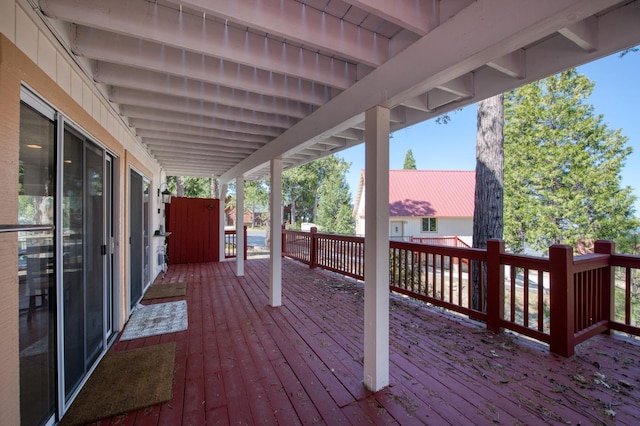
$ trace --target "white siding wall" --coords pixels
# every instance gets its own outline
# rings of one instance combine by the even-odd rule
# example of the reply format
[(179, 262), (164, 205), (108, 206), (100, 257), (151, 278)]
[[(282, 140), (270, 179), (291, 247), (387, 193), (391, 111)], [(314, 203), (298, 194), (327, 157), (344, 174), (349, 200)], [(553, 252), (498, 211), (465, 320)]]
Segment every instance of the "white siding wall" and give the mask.
[(473, 222), (472, 218), (437, 218), (437, 232), (421, 232), (421, 217), (405, 217), (401, 218), (395, 217), (390, 220), (402, 220), (406, 221), (404, 229), (405, 233), (405, 236), (424, 237), (464, 236), (472, 236)]

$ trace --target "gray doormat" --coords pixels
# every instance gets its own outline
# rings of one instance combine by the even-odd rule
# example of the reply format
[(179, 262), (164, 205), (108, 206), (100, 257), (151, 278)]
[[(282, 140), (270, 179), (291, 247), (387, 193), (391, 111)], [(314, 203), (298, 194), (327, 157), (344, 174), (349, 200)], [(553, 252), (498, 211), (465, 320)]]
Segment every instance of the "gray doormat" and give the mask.
[(187, 302), (181, 301), (163, 303), (148, 305), (138, 305), (131, 316), (121, 337), (120, 340), (128, 340), (168, 333), (186, 330), (188, 327)]

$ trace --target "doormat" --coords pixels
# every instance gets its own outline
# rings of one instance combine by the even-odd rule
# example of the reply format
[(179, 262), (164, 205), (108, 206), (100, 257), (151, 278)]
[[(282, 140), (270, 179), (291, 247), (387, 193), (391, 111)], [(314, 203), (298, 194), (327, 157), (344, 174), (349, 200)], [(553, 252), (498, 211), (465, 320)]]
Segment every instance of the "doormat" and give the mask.
[(153, 299), (173, 297), (184, 296), (186, 295), (186, 290), (187, 284), (183, 282), (178, 283), (162, 284), (158, 284), (152, 285), (148, 288), (142, 300), (148, 300)]
[(125, 413), (165, 402), (171, 400), (175, 365), (175, 358), (176, 342), (171, 342), (127, 351), (107, 353), (88, 380), (67, 412), (62, 419), (61, 426), (86, 424)]
[(183, 300), (181, 301), (171, 302), (148, 305), (138, 305), (129, 320), (119, 340), (128, 340), (168, 333), (182, 331), (188, 329), (187, 302)]

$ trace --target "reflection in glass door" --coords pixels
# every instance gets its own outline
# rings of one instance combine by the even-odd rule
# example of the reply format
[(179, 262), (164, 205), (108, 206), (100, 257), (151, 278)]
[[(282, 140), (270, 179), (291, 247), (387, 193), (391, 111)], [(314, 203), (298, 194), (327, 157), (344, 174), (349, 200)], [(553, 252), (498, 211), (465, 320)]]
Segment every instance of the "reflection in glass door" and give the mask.
[[(55, 267), (53, 226), (54, 222), (55, 184), (54, 154), (55, 150), (55, 135), (54, 112), (32, 100), (28, 103), (22, 102), (20, 108), (19, 197), (19, 223), (25, 225), (44, 225), (42, 230), (18, 233), (19, 249), (18, 267), (19, 273), (19, 311), (20, 411), (22, 424), (43, 424), (54, 414), (56, 399), (55, 367), (56, 363), (55, 314)], [(37, 111), (31, 106), (39, 106)]]
[(105, 266), (106, 260), (105, 189), (110, 191), (110, 184), (105, 184), (105, 165), (111, 163), (105, 161), (105, 151), (71, 128), (65, 128), (64, 136), (63, 211), (64, 243), (63, 290), (64, 344), (64, 391), (67, 402), (74, 393), (104, 349), (106, 341), (105, 332), (106, 304), (105, 299), (106, 275)]
[(130, 173), (130, 257), (130, 307), (132, 310), (141, 299), (144, 289), (150, 282), (150, 235), (149, 231), (150, 207), (150, 182), (140, 174), (132, 169)]

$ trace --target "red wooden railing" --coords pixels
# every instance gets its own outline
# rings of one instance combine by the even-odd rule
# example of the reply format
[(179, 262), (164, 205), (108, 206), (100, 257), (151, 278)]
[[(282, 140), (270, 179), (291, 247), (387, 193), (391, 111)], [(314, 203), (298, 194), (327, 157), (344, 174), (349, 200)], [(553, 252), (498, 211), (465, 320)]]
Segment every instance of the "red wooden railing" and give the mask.
[[(235, 258), (237, 254), (237, 234), (235, 229), (230, 230), (225, 230), (225, 252), (224, 254), (226, 259), (231, 258)], [(244, 259), (247, 260), (247, 228), (248, 227), (244, 226)]]
[[(505, 253), (503, 240), (489, 240), (486, 249), (461, 248), (430, 244), (390, 241), (390, 290), (487, 322), (487, 329), (498, 331), (508, 329), (549, 344), (551, 352), (564, 356), (572, 356), (576, 345), (599, 333), (615, 330), (640, 336), (640, 302), (631, 303), (640, 298), (640, 256), (615, 255), (613, 242), (599, 241), (595, 243), (595, 254), (579, 256), (574, 259), (572, 247), (557, 245), (551, 247), (547, 258)], [(364, 237), (321, 234), (314, 229), (310, 232), (283, 230), (283, 255), (299, 260), (313, 267), (318, 267), (364, 280)], [(481, 291), (474, 292), (473, 285), (474, 280)]]
[(458, 236), (440, 237), (416, 237), (410, 236), (410, 242), (415, 243), (437, 245), (442, 245), (454, 247), (465, 248), (471, 248), (471, 246), (462, 240)]

